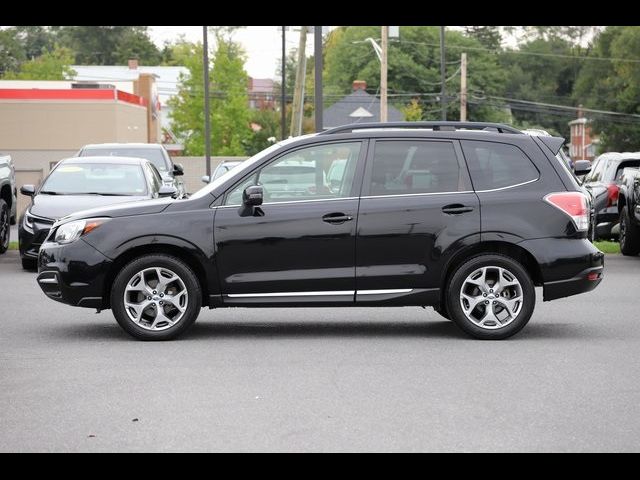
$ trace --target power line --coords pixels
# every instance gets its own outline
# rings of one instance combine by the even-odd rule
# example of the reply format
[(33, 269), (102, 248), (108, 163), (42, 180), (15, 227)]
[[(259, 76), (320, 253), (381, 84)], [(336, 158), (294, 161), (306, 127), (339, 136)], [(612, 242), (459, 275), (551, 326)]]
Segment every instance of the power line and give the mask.
[[(553, 57), (574, 59), (587, 60), (610, 61), (614, 61), (634, 63), (640, 63), (640, 59), (635, 59), (612, 57), (603, 57), (585, 56), (549, 53), (527, 52), (516, 50), (501, 50), (479, 47), (474, 47), (448, 44), (446, 48), (452, 48), (466, 50), (484, 51), (497, 54), (505, 54), (526, 55), (548, 57)], [(395, 41), (398, 43), (402, 43), (431, 46), (439, 46), (438, 44), (423, 42), (414, 42), (400, 39)]]

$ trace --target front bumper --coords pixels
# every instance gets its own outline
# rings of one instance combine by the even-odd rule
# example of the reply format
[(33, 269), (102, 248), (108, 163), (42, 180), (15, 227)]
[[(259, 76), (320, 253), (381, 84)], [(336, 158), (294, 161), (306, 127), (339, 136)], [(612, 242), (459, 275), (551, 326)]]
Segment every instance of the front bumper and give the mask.
[(543, 300), (548, 301), (587, 292), (596, 288), (602, 280), (604, 271), (604, 254), (599, 250), (587, 239), (551, 238), (528, 240), (519, 244), (533, 255), (537, 261), (541, 271), (543, 286)]
[(39, 273), (37, 279), (39, 286), (46, 295), (53, 300), (73, 306), (102, 309), (106, 308), (105, 289), (104, 281), (111, 261), (81, 238), (73, 243), (62, 245), (46, 241), (41, 247), (38, 262)]

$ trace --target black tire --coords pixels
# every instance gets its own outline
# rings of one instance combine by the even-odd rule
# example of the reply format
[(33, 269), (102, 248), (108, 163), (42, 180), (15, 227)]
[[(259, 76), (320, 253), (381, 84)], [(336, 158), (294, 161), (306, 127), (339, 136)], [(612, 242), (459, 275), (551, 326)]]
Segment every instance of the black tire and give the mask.
[[(507, 256), (498, 254), (482, 254), (472, 258), (460, 266), (452, 275), (446, 290), (447, 310), (452, 320), (464, 331), (471, 336), (479, 339), (498, 340), (510, 337), (517, 333), (528, 323), (534, 310), (536, 297), (534, 284), (530, 276), (520, 263)], [(516, 278), (521, 287), (522, 301), (513, 320), (504, 326), (492, 329), (482, 327), (476, 324), (466, 316), (461, 305), (460, 296), (467, 277), (482, 267), (500, 267), (505, 269)], [(487, 308), (478, 303), (480, 309)]]
[(10, 225), (16, 225), (17, 222), (16, 217), (15, 215), (10, 218)]
[(33, 271), (37, 270), (37, 260), (28, 258), (21, 258), (21, 260), (22, 266), (24, 270)]
[(632, 223), (630, 220), (627, 208), (624, 206), (620, 214), (620, 228), (619, 241), (621, 253), (626, 256), (634, 256), (640, 253), (640, 228)]
[[(111, 307), (118, 323), (125, 331), (138, 340), (151, 341), (172, 340), (182, 334), (197, 320), (202, 304), (202, 294), (198, 278), (191, 268), (181, 260), (173, 256), (162, 254), (150, 254), (135, 259), (122, 268), (113, 283), (110, 297)], [(155, 331), (144, 328), (131, 319), (125, 308), (124, 297), (127, 284), (137, 273), (150, 268), (163, 268), (168, 269), (175, 273), (183, 282), (188, 295), (188, 303), (182, 317), (173, 325), (164, 330)], [(156, 304), (155, 308), (161, 308)]]
[(8, 205), (4, 199), (0, 199), (0, 254), (5, 253), (8, 249), (10, 241), (10, 210)]

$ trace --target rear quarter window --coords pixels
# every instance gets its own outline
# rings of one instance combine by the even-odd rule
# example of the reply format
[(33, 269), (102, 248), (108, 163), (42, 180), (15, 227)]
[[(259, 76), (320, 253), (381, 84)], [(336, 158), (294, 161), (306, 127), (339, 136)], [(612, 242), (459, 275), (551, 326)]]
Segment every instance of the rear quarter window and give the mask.
[(517, 147), (513, 145), (481, 141), (463, 141), (462, 145), (464, 153), (475, 190), (491, 190), (513, 186), (537, 180), (539, 176), (539, 172), (531, 160)]

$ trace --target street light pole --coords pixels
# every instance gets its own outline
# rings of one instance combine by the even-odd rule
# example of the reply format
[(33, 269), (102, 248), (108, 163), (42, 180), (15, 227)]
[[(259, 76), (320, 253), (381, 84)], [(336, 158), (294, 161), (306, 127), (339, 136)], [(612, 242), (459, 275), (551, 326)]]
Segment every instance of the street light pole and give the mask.
[(208, 45), (208, 31), (207, 26), (203, 26), (203, 56), (204, 78), (204, 93), (205, 127), (205, 147), (206, 169), (206, 175), (211, 177), (211, 136), (210, 113), (209, 82), (209, 68)]
[(440, 67), (441, 75), (441, 106), (442, 112), (441, 116), (443, 121), (447, 121), (446, 95), (445, 78), (446, 74), (445, 67), (446, 69), (445, 60), (445, 27), (441, 25), (440, 30), (440, 43), (441, 63)]
[(285, 34), (286, 27), (282, 25), (282, 57), (281, 80), (281, 140), (286, 138), (286, 73), (286, 32)]
[(389, 26), (382, 26), (381, 35), (381, 71), (380, 88), (381, 92), (380, 107), (380, 122), (387, 122), (388, 117), (387, 94), (388, 50), (388, 36)]
[(316, 132), (321, 132), (323, 129), (323, 82), (322, 78), (323, 68), (322, 33), (322, 26), (314, 26), (314, 42), (315, 72), (314, 84), (315, 122), (315, 128)]

